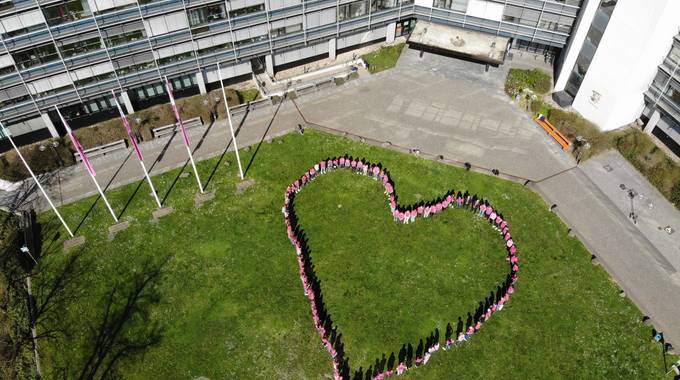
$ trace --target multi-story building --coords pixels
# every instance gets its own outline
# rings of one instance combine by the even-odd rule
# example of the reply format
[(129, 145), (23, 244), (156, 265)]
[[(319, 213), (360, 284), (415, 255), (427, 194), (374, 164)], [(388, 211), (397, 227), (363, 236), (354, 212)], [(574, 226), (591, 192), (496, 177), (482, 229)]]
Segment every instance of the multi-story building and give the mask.
[(670, 0), (640, 1), (636, 0), (591, 0), (583, 4), (579, 25), (573, 33), (555, 84), (555, 99), (563, 106), (570, 105), (581, 114), (604, 130), (612, 130), (639, 120), (646, 123), (646, 131), (655, 135), (680, 154), (680, 71), (680, 1)]
[(0, 118), (20, 141), (27, 142), (60, 134), (61, 128), (54, 114), (54, 105), (63, 109), (76, 127), (86, 125), (99, 118), (112, 116), (111, 90), (115, 90), (129, 112), (165, 98), (161, 78), (168, 76), (178, 91), (187, 94), (204, 93), (218, 81), (216, 65), (221, 63), (223, 78), (249, 78), (252, 72), (267, 71), (273, 74), (275, 67), (324, 56), (334, 57), (337, 51), (350, 49), (359, 45), (408, 33), (416, 18), (512, 38), (515, 47), (553, 54), (566, 45), (581, 6), (581, 0), (305, 0), (242, 0), (220, 1), (198, 0), (15, 0), (0, 2)]
[(648, 90), (644, 95), (645, 105), (643, 116), (646, 122), (645, 131), (654, 135), (667, 145), (676, 155), (680, 156), (680, 33), (674, 37), (672, 46), (662, 64), (658, 67), (658, 71)]

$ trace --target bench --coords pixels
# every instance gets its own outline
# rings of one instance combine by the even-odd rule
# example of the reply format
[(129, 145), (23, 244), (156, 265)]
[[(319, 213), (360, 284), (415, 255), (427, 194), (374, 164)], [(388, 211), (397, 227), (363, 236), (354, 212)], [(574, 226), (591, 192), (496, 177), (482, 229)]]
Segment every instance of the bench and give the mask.
[(551, 124), (543, 115), (539, 115), (539, 117), (535, 119), (536, 123), (540, 126), (561, 146), (563, 150), (568, 151), (572, 148), (572, 142)]
[[(152, 129), (152, 133), (154, 138), (158, 138), (176, 133), (179, 129), (179, 123), (174, 123), (176, 124), (172, 124)], [(185, 129), (190, 129), (196, 127), (203, 126), (203, 122), (201, 116), (193, 118), (184, 121), (183, 124)]]
[[(106, 155), (112, 153), (127, 149), (127, 145), (126, 140), (122, 139), (110, 143), (84, 150), (84, 152), (89, 158), (93, 158)], [(76, 162), (82, 162), (82, 158), (79, 152), (75, 152), (74, 155)]]

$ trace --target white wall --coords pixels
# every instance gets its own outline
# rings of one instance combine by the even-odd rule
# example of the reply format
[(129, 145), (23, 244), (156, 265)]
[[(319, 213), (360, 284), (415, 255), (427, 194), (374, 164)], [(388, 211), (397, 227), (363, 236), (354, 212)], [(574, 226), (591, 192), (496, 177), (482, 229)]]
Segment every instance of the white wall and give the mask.
[[(639, 117), (644, 107), (643, 93), (647, 90), (657, 71), (658, 66), (662, 63), (671, 46), (673, 38), (680, 29), (680, 0), (668, 0), (643, 1), (635, 0), (619, 0), (579, 91), (572, 105), (574, 109), (604, 130), (610, 130), (618, 128), (634, 121)], [(600, 96), (598, 101), (591, 100), (595, 90)]]

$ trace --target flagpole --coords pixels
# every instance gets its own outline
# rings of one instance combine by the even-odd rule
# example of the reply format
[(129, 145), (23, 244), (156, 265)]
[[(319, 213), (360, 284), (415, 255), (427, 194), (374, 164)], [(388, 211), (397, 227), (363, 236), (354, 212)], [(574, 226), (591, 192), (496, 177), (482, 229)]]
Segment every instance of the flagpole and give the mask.
[(55, 104), (55, 108), (73, 144), (80, 155), (83, 162), (86, 168), (88, 173), (95, 184), (97, 189), (105, 204), (111, 214), (113, 218), (116, 223), (118, 222), (118, 218), (109, 203), (104, 193), (95, 177), (96, 174), (88, 159), (79, 142), (73, 133), (65, 119), (63, 117), (56, 105)]
[(116, 105), (119, 111), (122, 122), (125, 129), (136, 153), (140, 164), (143, 170), (145, 176), (152, 191), (153, 198), (154, 198), (159, 208), (163, 207), (162, 206), (152, 181), (147, 170), (145, 165), (143, 161), (143, 156), (137, 142), (136, 138), (132, 132), (127, 119), (118, 101), (114, 90), (111, 91)]
[(5, 129), (4, 125), (0, 121), (0, 129), (3, 135), (7, 137), (20, 159), (31, 176), (56, 215), (63, 225), (71, 237), (75, 237), (73, 233), (57, 209), (46, 192), (29, 166), (20, 151), (15, 144), (8, 130)]
[(176, 119), (179, 125), (185, 147), (186, 147), (190, 162), (192, 166), (199, 189), (201, 194), (203, 194), (204, 190), (198, 173), (196, 167), (191, 149), (189, 140), (180, 115), (177, 107), (175, 101), (171, 85), (166, 75), (165, 77), (166, 87)]
[(244, 175), (240, 159), (238, 148), (234, 131), (232, 121), (231, 115), (227, 100), (226, 92), (223, 85), (223, 81), (219, 61), (217, 64), (218, 74), (220, 82), (220, 86), (222, 90), (227, 115), (233, 143), (234, 145), (234, 149), (236, 156), (238, 164), (240, 177), (242, 181), (244, 179)]

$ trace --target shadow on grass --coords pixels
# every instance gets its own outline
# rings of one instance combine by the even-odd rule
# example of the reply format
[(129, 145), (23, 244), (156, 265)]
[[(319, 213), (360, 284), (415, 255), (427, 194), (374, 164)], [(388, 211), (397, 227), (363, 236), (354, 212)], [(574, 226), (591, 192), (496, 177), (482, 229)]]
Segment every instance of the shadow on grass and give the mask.
[[(130, 150), (125, 158), (111, 178), (105, 186), (104, 185), (103, 191), (106, 191), (108, 189), (129, 159), (132, 153), (132, 150)], [(75, 236), (79, 230), (82, 226), (94, 208), (97, 203), (101, 198), (101, 195), (97, 195), (97, 196), (90, 207), (81, 220), (73, 232)]]
[[(208, 189), (207, 188), (224, 158), (227, 152), (233, 141), (231, 139), (221, 154), (216, 164), (210, 174), (204, 186), (204, 189)], [(234, 134), (237, 138), (241, 129), (244, 124), (246, 119), (250, 112), (250, 106), (248, 106), (237, 128), (234, 132)]]
[(277, 107), (273, 115), (268, 124), (266, 129), (255, 150), (251, 156), (250, 160), (246, 167), (244, 171), (244, 177), (246, 176), (255, 159), (256, 156), (269, 131), (270, 130), (277, 115), (281, 107), (285, 100), (285, 99), (278, 103)]
[(142, 354), (150, 348), (160, 343), (162, 339), (163, 329), (159, 322), (151, 318), (151, 309), (160, 302), (161, 298), (158, 289), (158, 283), (162, 277), (162, 270), (172, 257), (168, 255), (160, 259), (150, 258), (144, 262), (141, 270), (132, 274), (131, 278), (119, 282), (105, 295), (100, 321), (91, 325), (88, 329), (89, 333), (87, 346), (83, 362), (76, 365), (70, 365), (66, 368), (72, 368), (66, 377), (82, 379), (105, 378), (120, 378), (116, 371), (116, 365), (122, 359)]

